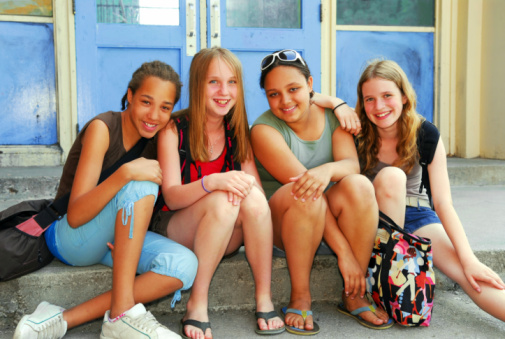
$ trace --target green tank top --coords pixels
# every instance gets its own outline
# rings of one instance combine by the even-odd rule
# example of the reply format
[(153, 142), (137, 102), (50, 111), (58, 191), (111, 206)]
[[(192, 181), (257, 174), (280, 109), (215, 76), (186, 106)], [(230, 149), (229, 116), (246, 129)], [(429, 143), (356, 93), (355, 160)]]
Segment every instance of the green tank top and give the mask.
[[(332, 146), (332, 135), (335, 130), (340, 124), (331, 109), (325, 109), (325, 126), (323, 132), (318, 140), (308, 141), (300, 139), (296, 134), (285, 122), (274, 115), (271, 110), (268, 110), (258, 117), (254, 123), (252, 128), (257, 125), (267, 125), (274, 128), (280, 133), (295, 156), (308, 170), (321, 165), (333, 161)], [(256, 161), (261, 180), (264, 188), (266, 192), (273, 192), (282, 186), (277, 180), (270, 175), (258, 161)]]

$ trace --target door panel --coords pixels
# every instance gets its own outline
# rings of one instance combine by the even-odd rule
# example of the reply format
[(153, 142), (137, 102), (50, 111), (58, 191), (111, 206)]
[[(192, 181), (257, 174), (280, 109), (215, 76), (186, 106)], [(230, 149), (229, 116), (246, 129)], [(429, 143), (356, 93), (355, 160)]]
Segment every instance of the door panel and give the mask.
[[(259, 88), (260, 68), (260, 63), (264, 56), (275, 51), (285, 49), (294, 49), (300, 52), (307, 61), (314, 79), (314, 87), (315, 91), (320, 91), (321, 52), (320, 1), (310, 0), (265, 0), (246, 2), (239, 0), (207, 0), (209, 28), (213, 27), (211, 13), (215, 10), (215, 5), (219, 3), (221, 46), (229, 49), (237, 55), (241, 61), (243, 66), (246, 105), (249, 123), (252, 124), (256, 118), (269, 108), (264, 92)], [(241, 23), (240, 17), (241, 13), (257, 14), (270, 17), (263, 19), (248, 20), (250, 25), (255, 25), (258, 27), (232, 27), (227, 24), (236, 25)], [(211, 35), (216, 33), (209, 29), (208, 44), (212, 46)], [(282, 16), (290, 16), (289, 20), (278, 19), (274, 24), (274, 18), (282, 18)], [(263, 4), (263, 10), (258, 14), (258, 3)], [(240, 11), (236, 11), (236, 6), (241, 6), (247, 8)], [(232, 15), (240, 16), (237, 21)], [(228, 14), (227, 6), (232, 9)], [(299, 6), (294, 10), (290, 8), (294, 6)], [(288, 27), (277, 28), (281, 25)], [(292, 18), (298, 14), (299, 18)]]
[(53, 25), (49, 24), (6, 22), (0, 22), (0, 73), (1, 77), (0, 86), (0, 145), (48, 145), (57, 143), (56, 104), (55, 72), (54, 53)]
[[(95, 115), (110, 109), (119, 110), (119, 103), (125, 91), (132, 72), (144, 61), (159, 59), (171, 64), (181, 76), (184, 85), (180, 103), (175, 109), (188, 107), (187, 82), (193, 48), (188, 49), (187, 45), (197, 46), (193, 49), (199, 51), (199, 1), (179, 1), (179, 12), (178, 25), (168, 26), (125, 24), (97, 23), (96, 1), (103, 2), (107, 0), (77, 0), (76, 5), (77, 74), (78, 84), (78, 118), (80, 127)], [(207, 0), (207, 35), (208, 47), (216, 43), (234, 52), (242, 62), (244, 74), (246, 102), (250, 124), (269, 107), (264, 94), (259, 87), (260, 61), (267, 54), (280, 49), (297, 49), (307, 61), (315, 78), (314, 85), (316, 92), (320, 89), (321, 56), (320, 33), (320, 1), (308, 0), (262, 0), (247, 2), (240, 0)], [(259, 27), (231, 27), (243, 22), (244, 13), (256, 13), (254, 20), (245, 22), (248, 26), (255, 25)], [(249, 9), (237, 11), (237, 6), (262, 6), (262, 11)], [(140, 0), (123, 0), (123, 3), (139, 3)], [(233, 9), (227, 14), (227, 4)], [(132, 21), (126, 14), (124, 21)], [(274, 20), (285, 16), (287, 20)], [(190, 17), (186, 17), (186, 8), (192, 9), (187, 11)], [(108, 0), (111, 3), (118, 0)]]
[[(97, 1), (110, 7), (119, 8), (125, 4), (136, 10), (146, 4), (168, 4), (157, 0), (134, 0), (118, 2), (114, 0), (76, 0), (76, 43), (77, 65), (78, 117), (79, 129), (93, 117), (100, 113), (110, 110), (121, 110), (120, 101), (125, 93), (132, 74), (143, 62), (161, 60), (171, 65), (178, 74), (183, 75), (188, 71), (191, 58), (186, 55), (185, 27), (186, 23), (186, 1), (178, 0), (179, 10), (179, 17), (174, 19), (167, 17), (167, 25), (146, 25), (134, 23), (97, 23)], [(129, 14), (120, 18), (119, 22), (137, 20), (140, 14), (133, 14), (134, 19), (128, 19), (133, 16)], [(175, 109), (187, 106), (186, 97), (182, 96)], [(194, 15), (198, 15), (198, 11), (194, 10)]]
[(390, 59), (396, 61), (405, 72), (409, 80), (412, 84), (419, 100), (417, 107), (418, 112), (430, 121), (433, 121), (434, 97), (434, 74), (433, 33), (391, 32), (375, 32), (337, 31), (337, 96), (348, 102), (351, 106), (355, 106), (357, 98), (356, 87), (361, 73), (367, 65), (367, 61), (375, 58)]

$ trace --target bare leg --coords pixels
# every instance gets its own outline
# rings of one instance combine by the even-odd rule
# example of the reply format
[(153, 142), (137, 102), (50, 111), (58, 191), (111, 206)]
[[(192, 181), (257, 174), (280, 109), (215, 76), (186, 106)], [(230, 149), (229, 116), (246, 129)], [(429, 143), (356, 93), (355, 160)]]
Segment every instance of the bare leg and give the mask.
[[(191, 206), (178, 212), (170, 219), (167, 229), (168, 237), (194, 251), (199, 261), (197, 273), (187, 305), (187, 311), (183, 320), (192, 319), (203, 322), (208, 322), (208, 296), (210, 283), (216, 269), (229, 245), (240, 208), (229, 203), (227, 193), (218, 190), (204, 197)], [(186, 335), (192, 338), (203, 338), (201, 330), (191, 326), (185, 326)], [(205, 332), (205, 338), (212, 338), (210, 328)]]
[(480, 293), (473, 289), (466, 278), (460, 261), (455, 250), (442, 225), (440, 224), (432, 224), (417, 230), (414, 234), (432, 239), (432, 245), (434, 265), (450, 278), (460, 285), (461, 287), (479, 307), (491, 315), (502, 321), (505, 321), (505, 291), (497, 289), (483, 282), (479, 282), (481, 289)]
[(150, 195), (137, 201), (134, 205), (134, 209), (133, 213), (134, 219), (133, 239), (129, 239), (131, 217), (129, 217), (126, 226), (122, 222), (122, 210), (118, 212), (115, 224), (115, 261), (112, 269), (113, 273), (113, 277), (110, 308), (111, 310), (110, 315), (112, 319), (131, 308), (135, 305), (134, 288), (134, 284), (136, 272), (145, 236), (151, 215), (155, 197)]
[[(360, 280), (364, 279), (369, 263), (375, 237), (377, 232), (378, 218), (378, 209), (372, 185), (366, 177), (359, 175), (350, 175), (341, 180), (338, 184), (334, 185), (327, 193), (331, 213), (334, 217), (328, 219), (324, 234), (325, 240), (332, 249), (337, 247), (337, 237), (343, 235), (351, 248), (355, 259), (360, 267), (362, 274)], [(376, 313), (369, 311), (361, 313), (360, 316), (367, 321), (377, 325), (387, 323), (388, 319), (387, 313), (380, 309), (376, 309)], [(346, 297), (344, 290), (342, 296), (346, 308), (350, 311), (366, 306), (371, 305), (366, 299)], [(360, 285), (358, 281), (353, 281), (354, 286)], [(352, 278), (344, 276), (345, 281)], [(334, 219), (337, 218), (338, 224)]]
[[(233, 248), (240, 246), (242, 237), (244, 240), (246, 255), (252, 271), (255, 283), (255, 292), (256, 308), (257, 312), (269, 312), (275, 309), (271, 299), (272, 250), (273, 248), (273, 231), (271, 215), (267, 200), (262, 192), (258, 188), (254, 187), (247, 197), (241, 203), (237, 224), (241, 226), (241, 230), (235, 230), (229, 245)], [(258, 319), (259, 328), (263, 330), (280, 328), (284, 325), (282, 320), (278, 317), (269, 320), (267, 325), (264, 319)]]
[[(162, 275), (152, 272), (148, 272), (136, 277), (134, 285), (134, 299), (135, 303), (146, 303), (163, 297), (181, 288), (183, 284), (179, 279)], [(68, 328), (72, 328), (92, 320), (102, 317), (106, 311), (110, 309), (112, 294), (111, 290), (68, 310), (62, 313), (64, 320), (67, 321)]]
[(401, 227), (403, 227), (405, 220), (405, 208), (398, 208), (404, 206), (405, 206), (406, 188), (406, 176), (402, 169), (395, 167), (386, 167), (379, 172), (373, 182), (373, 185), (375, 190), (375, 194), (380, 211), (381, 211), (387, 215)]
[[(291, 295), (288, 307), (305, 311), (311, 309), (310, 278), (310, 274), (315, 253), (322, 239), (324, 228), (325, 213), (327, 206), (325, 199), (319, 199), (315, 201), (311, 199), (305, 202), (294, 200), (290, 193), (292, 188), (292, 184), (286, 184), (274, 193), (269, 202), (272, 213), (274, 232), (274, 244), (285, 251), (291, 283)], [(308, 316), (304, 322), (302, 316), (288, 313), (285, 318), (286, 324), (297, 328), (310, 330), (314, 329), (312, 316)]]

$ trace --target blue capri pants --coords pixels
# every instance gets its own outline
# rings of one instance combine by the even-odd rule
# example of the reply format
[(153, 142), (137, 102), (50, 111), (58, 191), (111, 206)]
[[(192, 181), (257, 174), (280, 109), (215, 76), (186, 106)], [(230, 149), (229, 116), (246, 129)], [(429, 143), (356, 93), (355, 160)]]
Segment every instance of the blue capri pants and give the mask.
[[(130, 227), (130, 238), (133, 233), (133, 207), (135, 202), (149, 195), (157, 197), (159, 186), (149, 181), (132, 181), (123, 187), (95, 218), (78, 228), (72, 228), (68, 223), (66, 215), (60, 220), (53, 223), (45, 233), (46, 242), (53, 255), (66, 264), (74, 266), (86, 266), (99, 263), (112, 267), (113, 263), (111, 252), (106, 242), (114, 243), (115, 224), (117, 215), (121, 210), (124, 227)], [(151, 271), (158, 274), (176, 278), (182, 281), (183, 285), (182, 289), (175, 292), (172, 302), (172, 308), (181, 297), (181, 290), (187, 290), (192, 286), (197, 270), (198, 261), (195, 254), (190, 250), (174, 241), (153, 232), (147, 230), (136, 273), (141, 274)], [(131, 223), (127, 223), (128, 218), (131, 214)]]

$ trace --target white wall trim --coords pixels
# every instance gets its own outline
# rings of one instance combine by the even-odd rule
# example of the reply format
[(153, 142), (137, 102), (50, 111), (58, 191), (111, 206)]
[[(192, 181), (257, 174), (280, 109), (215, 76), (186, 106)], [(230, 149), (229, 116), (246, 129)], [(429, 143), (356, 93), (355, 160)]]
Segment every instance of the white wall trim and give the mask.
[(62, 162), (63, 164), (73, 143), (77, 135), (77, 97), (76, 74), (75, 35), (75, 23), (73, 10), (71, 2), (64, 0), (53, 0), (54, 32), (54, 43), (55, 55), (56, 77), (57, 115), (58, 137), (59, 143), (62, 150)]

